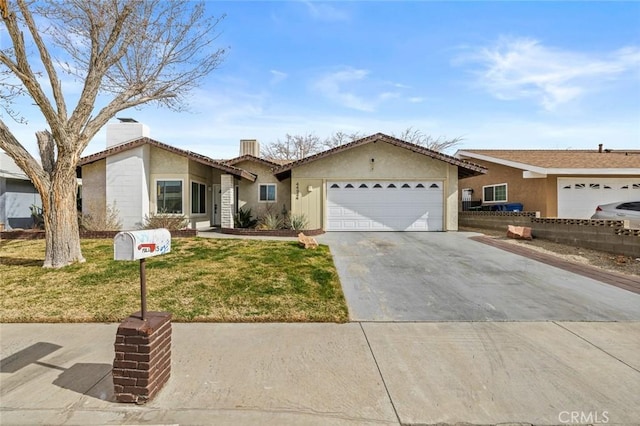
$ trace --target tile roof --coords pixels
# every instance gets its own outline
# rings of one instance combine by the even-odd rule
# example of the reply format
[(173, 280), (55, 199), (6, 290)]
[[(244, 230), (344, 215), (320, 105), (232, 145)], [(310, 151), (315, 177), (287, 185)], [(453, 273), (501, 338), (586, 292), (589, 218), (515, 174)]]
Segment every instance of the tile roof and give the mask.
[(223, 163), (229, 165), (235, 165), (241, 162), (246, 161), (250, 161), (257, 162), (272, 168), (276, 168), (284, 165), (291, 162), (290, 160), (279, 160), (267, 159), (259, 157), (250, 154), (246, 154), (232, 159), (226, 160), (219, 160)]
[[(637, 168), (640, 175), (640, 150), (614, 150), (599, 152), (595, 150), (501, 150), (479, 149), (459, 150), (459, 155), (468, 158), (464, 153), (475, 154), (501, 160), (547, 169), (630, 169)], [(472, 155), (471, 158), (480, 159)]]
[(122, 152), (147, 144), (188, 158), (199, 163), (204, 164), (237, 176), (247, 179), (254, 182), (257, 176), (247, 171), (193, 152), (177, 148), (146, 137), (142, 137), (129, 142), (114, 146), (103, 151), (81, 158), (78, 165), (81, 166), (95, 162), (117, 153)]
[(397, 138), (386, 135), (382, 133), (377, 133), (367, 137), (309, 156), (274, 169), (274, 174), (280, 177), (291, 171), (293, 168), (316, 161), (347, 150), (374, 142), (381, 141), (436, 159), (458, 166), (458, 172), (459, 178), (469, 177), (486, 173), (487, 169), (482, 166), (429, 149), (422, 146), (410, 143)]

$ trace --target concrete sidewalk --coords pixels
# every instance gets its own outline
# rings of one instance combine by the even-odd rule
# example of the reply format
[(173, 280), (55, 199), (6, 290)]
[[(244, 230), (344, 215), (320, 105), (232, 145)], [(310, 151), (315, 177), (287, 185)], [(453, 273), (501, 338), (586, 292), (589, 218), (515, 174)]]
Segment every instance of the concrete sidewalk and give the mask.
[(640, 322), (567, 323), (563, 322), (442, 322), (430, 323), (268, 324), (173, 324), (172, 377), (156, 398), (143, 406), (112, 403), (113, 399), (110, 371), (117, 324), (0, 324), (0, 425), (25, 424), (65, 424), (76, 425), (119, 424), (418, 424), (493, 423), (553, 424), (600, 423), (634, 425), (640, 420)]

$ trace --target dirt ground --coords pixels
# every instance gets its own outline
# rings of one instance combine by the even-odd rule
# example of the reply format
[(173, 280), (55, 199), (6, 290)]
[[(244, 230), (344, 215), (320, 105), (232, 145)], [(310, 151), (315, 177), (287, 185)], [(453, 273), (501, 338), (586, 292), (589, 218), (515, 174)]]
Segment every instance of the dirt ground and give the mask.
[(636, 258), (589, 249), (571, 246), (537, 238), (530, 241), (522, 240), (517, 240), (506, 237), (506, 229), (504, 232), (492, 230), (465, 227), (459, 229), (462, 231), (469, 231), (482, 233), (490, 237), (511, 243), (520, 245), (576, 263), (581, 263), (607, 270), (640, 277), (640, 258)]

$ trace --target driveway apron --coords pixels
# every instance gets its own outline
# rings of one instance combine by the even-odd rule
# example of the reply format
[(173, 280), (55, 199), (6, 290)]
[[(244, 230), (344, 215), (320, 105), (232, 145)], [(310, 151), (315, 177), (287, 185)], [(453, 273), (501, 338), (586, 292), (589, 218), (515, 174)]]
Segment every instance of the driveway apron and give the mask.
[(640, 295), (618, 288), (514, 254), (470, 240), (475, 233), (367, 232), (331, 232), (318, 237), (319, 242), (330, 246), (349, 308), (351, 320), (358, 321), (616, 321), (640, 320)]

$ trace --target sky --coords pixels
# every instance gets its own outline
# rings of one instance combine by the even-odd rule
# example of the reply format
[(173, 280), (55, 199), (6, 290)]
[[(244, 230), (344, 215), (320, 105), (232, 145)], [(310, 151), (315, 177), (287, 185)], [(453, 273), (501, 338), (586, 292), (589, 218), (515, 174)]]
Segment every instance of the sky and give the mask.
[[(237, 157), (240, 139), (258, 139), (262, 146), (290, 135), (312, 133), (323, 138), (337, 131), (367, 135), (379, 132), (395, 135), (410, 127), (435, 137), (463, 138), (456, 149), (597, 149), (599, 143), (610, 149), (640, 149), (640, 2), (568, 2), (356, 1), (212, 1), (207, 3), (208, 14), (227, 16), (219, 25), (218, 45), (229, 49), (223, 63), (189, 97), (190, 112), (176, 112), (151, 106), (119, 113), (118, 117), (130, 117), (150, 126), (152, 139), (214, 158)], [(29, 125), (20, 125), (3, 115), (2, 119), (31, 153), (37, 152), (34, 132), (47, 127), (36, 109), (24, 106)], [(101, 130), (82, 155), (99, 152), (105, 148), (105, 129)]]

